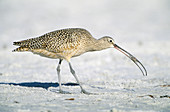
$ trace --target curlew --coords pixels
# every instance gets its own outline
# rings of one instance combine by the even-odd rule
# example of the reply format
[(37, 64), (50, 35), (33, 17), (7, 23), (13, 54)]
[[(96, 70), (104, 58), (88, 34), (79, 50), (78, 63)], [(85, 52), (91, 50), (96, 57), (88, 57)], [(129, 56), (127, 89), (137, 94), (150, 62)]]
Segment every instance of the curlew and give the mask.
[(60, 93), (67, 93), (67, 92), (62, 90), (61, 85), (60, 67), (63, 60), (67, 61), (69, 65), (70, 71), (76, 80), (80, 87), (82, 93), (87, 94), (91, 94), (88, 92), (84, 90), (82, 86), (78, 79), (78, 78), (70, 62), (70, 58), (78, 56), (86, 52), (97, 51), (98, 51), (109, 48), (115, 48), (124, 54), (132, 60), (138, 67), (144, 76), (147, 76), (147, 72), (145, 68), (139, 60), (125, 50), (118, 46), (111, 37), (107, 36), (105, 36), (99, 39), (95, 39), (87, 30), (79, 28), (71, 28), (67, 29), (63, 29), (50, 32), (38, 37), (20, 41), (12, 43), (14, 44), (12, 45), (16, 45), (20, 46), (12, 51), (14, 52), (19, 51), (17, 52), (29, 51), (35, 54), (37, 54), (44, 57), (56, 59), (59, 59), (59, 62), (57, 68), (56, 68), (58, 76), (59, 90)]

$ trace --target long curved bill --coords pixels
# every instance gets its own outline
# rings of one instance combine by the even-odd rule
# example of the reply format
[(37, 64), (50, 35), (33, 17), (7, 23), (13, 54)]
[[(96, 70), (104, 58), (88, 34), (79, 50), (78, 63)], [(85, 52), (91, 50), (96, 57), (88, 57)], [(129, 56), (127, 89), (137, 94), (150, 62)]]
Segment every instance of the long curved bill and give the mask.
[(128, 52), (120, 47), (118, 45), (114, 44), (114, 48), (118, 50), (124, 54), (128, 57), (137, 65), (141, 72), (142, 72), (143, 76), (147, 76), (147, 72), (145, 68), (141, 62), (136, 58)]

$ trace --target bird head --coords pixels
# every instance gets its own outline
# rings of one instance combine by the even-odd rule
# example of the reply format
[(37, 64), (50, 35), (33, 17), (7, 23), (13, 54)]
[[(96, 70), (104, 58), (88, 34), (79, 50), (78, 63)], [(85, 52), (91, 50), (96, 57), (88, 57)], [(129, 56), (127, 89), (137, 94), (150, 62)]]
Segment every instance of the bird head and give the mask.
[(101, 39), (103, 43), (106, 48), (114, 47), (114, 45), (115, 43), (113, 38), (108, 36), (105, 36), (100, 39), (100, 41)]
[(138, 67), (144, 76), (147, 76), (147, 72), (145, 68), (141, 62), (135, 57), (131, 54), (116, 44), (115, 43), (114, 39), (112, 39), (112, 38), (108, 36), (104, 36), (103, 38), (102, 36), (102, 39), (107, 47), (110, 48), (108, 47), (112, 47), (118, 50), (131, 59)]

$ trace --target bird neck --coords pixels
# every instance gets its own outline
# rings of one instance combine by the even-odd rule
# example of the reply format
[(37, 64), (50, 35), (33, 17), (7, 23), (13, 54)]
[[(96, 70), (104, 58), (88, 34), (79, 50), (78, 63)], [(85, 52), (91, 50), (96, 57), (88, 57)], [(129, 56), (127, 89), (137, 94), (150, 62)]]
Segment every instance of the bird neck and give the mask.
[(90, 47), (89, 51), (99, 51), (105, 49), (106, 49), (104, 42), (100, 39), (95, 39), (90, 43), (89, 47), (90, 45), (89, 49)]

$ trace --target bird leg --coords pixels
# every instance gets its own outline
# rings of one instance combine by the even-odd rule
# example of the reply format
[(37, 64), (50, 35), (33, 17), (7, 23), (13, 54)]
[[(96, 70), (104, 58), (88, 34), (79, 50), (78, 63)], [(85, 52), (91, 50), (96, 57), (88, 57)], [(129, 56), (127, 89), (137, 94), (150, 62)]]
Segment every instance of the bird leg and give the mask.
[(61, 80), (60, 69), (61, 63), (63, 60), (64, 59), (60, 59), (59, 62), (58, 66), (57, 67), (58, 80), (59, 86), (59, 92), (63, 94), (70, 94), (70, 93), (62, 90), (61, 87)]
[(84, 90), (78, 79), (76, 74), (75, 73), (75, 72), (72, 67), (70, 61), (69, 63), (70, 71), (76, 80), (79, 85), (81, 89), (81, 91), (82, 93), (87, 94), (89, 95), (90, 93)]
[(59, 86), (59, 91), (61, 91), (61, 82), (60, 69), (61, 64), (62, 60), (61, 58), (59, 61), (59, 63), (57, 67), (58, 80)]

